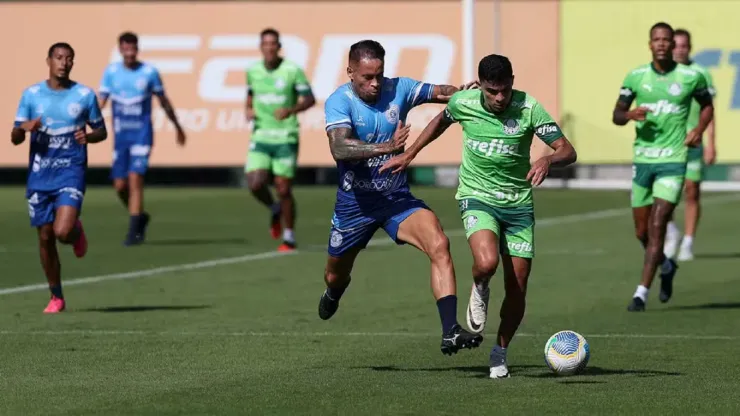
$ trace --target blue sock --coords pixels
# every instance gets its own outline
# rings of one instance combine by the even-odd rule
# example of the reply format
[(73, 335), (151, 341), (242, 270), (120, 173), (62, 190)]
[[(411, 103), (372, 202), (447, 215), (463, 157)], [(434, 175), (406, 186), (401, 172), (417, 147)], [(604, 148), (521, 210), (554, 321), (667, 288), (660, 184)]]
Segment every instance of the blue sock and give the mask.
[(456, 316), (457, 308), (457, 297), (454, 295), (450, 295), (444, 297), (437, 300), (437, 305), (439, 312), (442, 324), (443, 333), (447, 333), (451, 330), (453, 326), (457, 325), (457, 320)]
[(50, 290), (53, 296), (57, 298), (61, 299), (65, 298), (63, 296), (61, 284), (57, 286), (50, 286)]
[(139, 233), (141, 229), (142, 215), (132, 215), (131, 217), (130, 215), (130, 220), (129, 233), (132, 235), (137, 234)]

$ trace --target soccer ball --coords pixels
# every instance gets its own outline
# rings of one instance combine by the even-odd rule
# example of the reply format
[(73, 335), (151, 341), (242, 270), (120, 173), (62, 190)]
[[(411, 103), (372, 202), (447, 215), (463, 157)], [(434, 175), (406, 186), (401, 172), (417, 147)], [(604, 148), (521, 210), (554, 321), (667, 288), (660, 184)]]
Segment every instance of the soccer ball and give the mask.
[(583, 336), (573, 331), (566, 330), (558, 332), (550, 337), (545, 346), (544, 355), (545, 361), (548, 367), (557, 375), (573, 375), (578, 373), (586, 367), (590, 357), (590, 351), (589, 344)]

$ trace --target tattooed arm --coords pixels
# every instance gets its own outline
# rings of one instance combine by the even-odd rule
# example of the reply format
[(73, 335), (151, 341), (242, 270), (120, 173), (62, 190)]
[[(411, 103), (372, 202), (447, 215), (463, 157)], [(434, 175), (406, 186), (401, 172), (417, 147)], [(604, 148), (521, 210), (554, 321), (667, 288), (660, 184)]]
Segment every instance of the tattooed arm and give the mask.
[(405, 126), (400, 123), (393, 137), (390, 141), (383, 143), (367, 143), (352, 137), (352, 129), (347, 127), (337, 127), (332, 129), (327, 132), (330, 147), (333, 158), (337, 161), (344, 160), (361, 160), (370, 158), (395, 152), (402, 149), (409, 134), (409, 126)]

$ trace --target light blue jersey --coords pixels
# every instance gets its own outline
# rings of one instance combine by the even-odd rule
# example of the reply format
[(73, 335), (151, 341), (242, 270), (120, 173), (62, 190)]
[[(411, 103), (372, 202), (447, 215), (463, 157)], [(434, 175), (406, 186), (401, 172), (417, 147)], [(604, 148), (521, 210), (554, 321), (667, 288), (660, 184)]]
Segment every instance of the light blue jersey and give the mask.
[[(33, 212), (40, 209), (47, 210), (59, 205), (61, 201), (69, 201), (63, 204), (79, 207), (85, 191), (85, 176), (87, 168), (87, 146), (78, 144), (74, 137), (74, 133), (88, 125), (93, 129), (104, 128), (104, 122), (93, 90), (83, 85), (75, 83), (69, 89), (51, 90), (45, 81), (29, 87), (23, 92), (15, 119), (15, 126), (19, 127), (24, 122), (41, 117), (41, 127), (31, 134), (30, 143), (29, 166), (26, 196), (29, 200), (29, 211), (34, 226), (43, 225), (54, 214), (51, 210), (41, 217)], [(49, 201), (49, 205), (43, 201)]]
[[(329, 255), (338, 256), (353, 247), (364, 247), (377, 229), (381, 227), (397, 242), (396, 234), (400, 223), (418, 209), (426, 208), (426, 204), (410, 195), (406, 171), (394, 174), (389, 171), (378, 173), (380, 167), (394, 155), (386, 155), (358, 161), (338, 161), (339, 183), (333, 219), (329, 248)], [(354, 138), (370, 143), (382, 143), (391, 141), (400, 119), (405, 122), (409, 112), (413, 107), (431, 101), (434, 86), (407, 78), (385, 78), (377, 101), (371, 104), (363, 101), (354, 92), (350, 83), (340, 86), (325, 102), (326, 131), (342, 127), (352, 129)]]

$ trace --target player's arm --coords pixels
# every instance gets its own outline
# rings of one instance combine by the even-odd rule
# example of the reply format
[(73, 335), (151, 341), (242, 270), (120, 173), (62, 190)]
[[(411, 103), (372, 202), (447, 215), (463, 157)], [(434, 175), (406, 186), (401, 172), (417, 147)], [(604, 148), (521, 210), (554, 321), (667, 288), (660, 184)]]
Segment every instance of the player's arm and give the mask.
[(577, 158), (577, 153), (571, 142), (565, 137), (559, 126), (551, 116), (539, 102), (534, 102), (531, 109), (531, 123), (537, 136), (554, 151), (553, 153), (542, 157), (533, 163), (530, 170), (525, 178), (531, 182), (533, 186), (538, 186), (545, 180), (549, 172), (550, 166), (563, 167), (576, 162)]
[(173, 106), (165, 91), (159, 72), (153, 69), (151, 73), (151, 90), (153, 94), (157, 96), (161, 106), (169, 120), (171, 121), (175, 128), (177, 133), (177, 143), (184, 146), (186, 139), (185, 133), (180, 124)]
[(100, 85), (98, 92), (98, 104), (101, 109), (105, 107), (109, 98), (112, 86), (112, 70), (109, 66), (104, 72), (101, 80)]
[(26, 132), (31, 132), (36, 130), (41, 127), (41, 118), (31, 119), (32, 113), (31, 104), (25, 92), (24, 92), (21, 98), (17, 111), (14, 123), (14, 126), (11, 132), (11, 141), (14, 145), (18, 145), (24, 142), (26, 137)]
[(687, 133), (685, 141), (685, 144), (689, 146), (698, 146), (701, 142), (701, 138), (714, 117), (714, 111), (712, 95), (704, 76), (699, 76), (697, 83), (692, 93), (693, 97), (698, 103), (700, 106), (700, 112), (699, 121), (697, 127)]
[(88, 143), (98, 143), (107, 139), (107, 131), (103, 117), (97, 100), (94, 96), (90, 95), (90, 99), (87, 110), (87, 117), (86, 124), (93, 130), (89, 133), (86, 133), (84, 129), (79, 130), (74, 134), (76, 139), (83, 144)]
[(615, 107), (612, 120), (615, 125), (622, 126), (626, 125), (630, 120), (637, 121), (641, 121), (645, 120), (648, 109), (643, 107), (637, 107), (632, 110), (629, 109), (635, 98), (636, 90), (632, 85), (633, 84), (631, 74), (625, 78), (625, 79), (620, 90), (620, 94)]
[(297, 114), (307, 110), (315, 105), (316, 101), (309, 82), (304, 72), (300, 69), (298, 69), (296, 75), (295, 85), (294, 87), (298, 97), (296, 105), (289, 109), (290, 114)]
[(254, 93), (252, 88), (250, 84), (249, 70), (247, 70), (246, 75), (246, 88), (245, 111), (245, 115), (246, 121), (251, 123), (255, 121), (255, 116), (253, 103), (253, 99)]
[(347, 126), (339, 126), (327, 129), (327, 133), (330, 147), (333, 158), (337, 161), (344, 160), (362, 160), (392, 153), (402, 150), (409, 133), (409, 126), (404, 126), (401, 121), (392, 139), (387, 142), (374, 144), (365, 142), (354, 138), (352, 128)]

